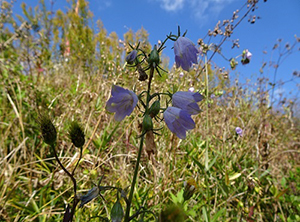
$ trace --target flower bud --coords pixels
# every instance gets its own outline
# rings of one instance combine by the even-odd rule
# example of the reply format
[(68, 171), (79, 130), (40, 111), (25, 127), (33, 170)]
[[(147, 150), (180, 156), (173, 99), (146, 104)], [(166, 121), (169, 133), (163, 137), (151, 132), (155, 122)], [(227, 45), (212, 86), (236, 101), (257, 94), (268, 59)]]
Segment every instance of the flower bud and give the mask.
[(57, 133), (55, 127), (52, 122), (48, 116), (42, 116), (40, 120), (40, 127), (44, 141), (45, 143), (49, 145), (53, 145), (56, 141), (57, 137)]
[(148, 60), (147, 60), (150, 65), (158, 66), (160, 61), (160, 59), (158, 51), (156, 45), (154, 45), (154, 47), (149, 56)]
[(238, 64), (238, 63), (233, 57), (230, 61), (230, 66), (232, 70), (236, 70), (235, 69)]
[(135, 61), (137, 57), (137, 50), (134, 50), (132, 51), (127, 55), (125, 59), (128, 64), (132, 65)]
[(124, 214), (124, 212), (121, 204), (119, 200), (117, 200), (113, 206), (111, 212), (111, 218), (112, 222), (121, 222), (123, 218)]
[(69, 130), (69, 137), (74, 145), (74, 146), (79, 148), (83, 146), (85, 142), (85, 137), (84, 133), (82, 129), (77, 122), (72, 122), (70, 127)]
[(151, 106), (149, 110), (149, 114), (152, 119), (154, 117), (159, 113), (160, 109), (160, 101), (158, 100), (154, 102)]
[(140, 81), (145, 81), (148, 77), (148, 76), (144, 70), (140, 67), (138, 67), (139, 78), (137, 79)]
[(151, 118), (147, 113), (144, 117), (142, 125), (144, 133), (145, 132), (146, 132), (153, 129), (153, 123)]

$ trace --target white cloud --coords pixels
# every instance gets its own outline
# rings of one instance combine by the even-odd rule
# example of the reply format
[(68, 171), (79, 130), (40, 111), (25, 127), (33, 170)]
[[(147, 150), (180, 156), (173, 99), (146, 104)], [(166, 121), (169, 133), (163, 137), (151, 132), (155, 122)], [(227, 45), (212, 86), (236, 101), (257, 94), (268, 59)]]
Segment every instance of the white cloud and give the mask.
[(177, 11), (183, 8), (184, 2), (186, 2), (186, 0), (159, 0), (157, 1), (161, 2), (161, 7), (167, 11)]
[(172, 11), (174, 12), (182, 10), (186, 7), (191, 12), (190, 14), (197, 19), (202, 19), (207, 20), (209, 17), (214, 16), (212, 17), (217, 17), (221, 11), (225, 8), (227, 4), (231, 3), (234, 1), (238, 1), (236, 0), (157, 0), (155, 1), (160, 2), (160, 6), (165, 10), (168, 11)]
[(111, 6), (112, 5), (112, 1), (110, 0), (100, 0), (99, 3), (98, 10), (100, 11), (105, 9)]

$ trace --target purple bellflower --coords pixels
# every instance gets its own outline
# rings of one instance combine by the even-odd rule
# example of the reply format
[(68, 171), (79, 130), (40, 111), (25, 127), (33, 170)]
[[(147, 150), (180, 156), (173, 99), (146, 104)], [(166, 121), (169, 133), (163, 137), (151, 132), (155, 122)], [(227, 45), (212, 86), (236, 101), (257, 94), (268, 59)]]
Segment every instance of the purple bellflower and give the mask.
[(240, 127), (236, 127), (235, 132), (236, 130), (236, 134), (240, 135), (238, 136), (243, 136), (243, 131)]
[(199, 53), (198, 49), (195, 46), (192, 41), (185, 37), (178, 37), (174, 44), (174, 49), (176, 66), (177, 68), (181, 66), (183, 70), (188, 71), (191, 67), (193, 63), (197, 63), (197, 53)]
[(107, 101), (106, 105), (106, 109), (110, 112), (116, 113), (114, 117), (116, 121), (120, 121), (124, 119), (125, 117), (130, 115), (137, 104), (138, 100), (138, 98), (136, 94), (132, 91), (123, 88), (119, 86), (114, 85), (113, 84), (111, 93), (112, 97)]
[(177, 137), (181, 139), (185, 139), (186, 137), (186, 131), (190, 130), (194, 128), (195, 128), (195, 124), (189, 113), (185, 110), (175, 107), (168, 107), (164, 112), (163, 114), (165, 123), (172, 133), (174, 133)]
[(197, 103), (203, 99), (203, 97), (200, 93), (196, 92), (197, 93), (192, 92), (188, 92), (178, 91), (180, 92), (176, 92), (172, 97), (172, 103), (173, 107), (176, 107), (185, 110), (191, 115), (195, 115), (201, 112), (201, 111)]
[(137, 50), (134, 50), (132, 51), (127, 55), (125, 59), (127, 63), (131, 65), (131, 63), (132, 65), (137, 57)]

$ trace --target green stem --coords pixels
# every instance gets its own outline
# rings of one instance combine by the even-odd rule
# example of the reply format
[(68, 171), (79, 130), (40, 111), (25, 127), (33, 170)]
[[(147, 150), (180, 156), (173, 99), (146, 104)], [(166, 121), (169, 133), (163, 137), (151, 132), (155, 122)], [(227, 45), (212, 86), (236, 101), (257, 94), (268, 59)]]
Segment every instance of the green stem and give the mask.
[(131, 204), (132, 202), (133, 195), (136, 182), (138, 173), (139, 165), (142, 151), (144, 139), (144, 135), (141, 136), (139, 151), (138, 150), (138, 154), (135, 169), (132, 182), (130, 191), (128, 200), (127, 205), (125, 216), (124, 222), (129, 222)]
[[(144, 132), (142, 132), (140, 143), (140, 145), (137, 158), (135, 169), (131, 185), (128, 201), (126, 202), (127, 204), (127, 206), (125, 214), (124, 222), (128, 222), (131, 220), (130, 215), (130, 210), (133, 197), (134, 190), (137, 178), (141, 156), (143, 146), (144, 138), (146, 133)], [(148, 84), (147, 97), (146, 106), (146, 110), (145, 112), (147, 113), (149, 108), (150, 96), (151, 84), (154, 72), (154, 67), (151, 67), (150, 72), (150, 74)]]
[[(60, 166), (63, 170), (71, 179), (73, 183), (74, 195), (73, 200), (73, 204), (71, 209), (71, 213), (69, 218), (69, 222), (72, 222), (76, 207), (78, 203), (77, 194), (77, 185), (76, 180), (72, 174), (65, 168), (61, 162), (58, 157), (55, 149), (55, 145), (53, 144), (52, 143), (51, 147), (54, 153), (55, 158), (57, 162), (58, 162)], [(79, 162), (80, 158), (78, 161)]]
[(207, 209), (208, 207), (207, 212), (209, 212), (208, 218), (210, 214), (210, 203), (209, 205), (210, 197), (209, 187), (208, 174), (209, 168), (208, 164), (209, 160), (208, 154), (209, 150), (209, 113), (208, 115), (209, 109), (209, 82), (208, 73), (208, 69), (207, 54), (205, 57), (205, 67), (206, 73), (205, 71), (206, 87), (206, 106), (207, 104), (206, 111), (206, 140), (205, 159), (205, 167), (206, 171), (205, 176), (206, 189), (207, 193), (207, 202), (208, 200)]

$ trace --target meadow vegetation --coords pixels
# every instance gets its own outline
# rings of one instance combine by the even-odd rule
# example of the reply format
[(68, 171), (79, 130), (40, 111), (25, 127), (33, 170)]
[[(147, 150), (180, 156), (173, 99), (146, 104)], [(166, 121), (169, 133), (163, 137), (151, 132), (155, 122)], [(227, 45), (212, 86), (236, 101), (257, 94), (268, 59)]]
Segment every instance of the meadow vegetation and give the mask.
[[(121, 37), (114, 32), (108, 33), (100, 20), (93, 24), (87, 1), (80, 0), (77, 6), (75, 1), (70, 3), (70, 10), (66, 13), (60, 10), (53, 12), (45, 7), (43, 0), (34, 10), (22, 3), (23, 16), (15, 16), (12, 10), (13, 2), (1, 1), (0, 40), (0, 215), (0, 221), (62, 221), (67, 203), (72, 203), (74, 194), (72, 181), (55, 160), (53, 149), (43, 141), (40, 125), (41, 118), (48, 115), (57, 130), (56, 152), (62, 164), (71, 172), (80, 156), (80, 148), (73, 146), (68, 132), (73, 120), (78, 122), (85, 134), (85, 143), (82, 148), (82, 157), (74, 174), (77, 184), (77, 195), (84, 195), (101, 180), (101, 186), (119, 187), (128, 193), (134, 171), (140, 139), (143, 117), (139, 109), (135, 109), (131, 115), (120, 122), (116, 122), (111, 114), (104, 109), (114, 83), (139, 93), (146, 89), (147, 81), (138, 81), (139, 74), (134, 67), (124, 67), (126, 54), (132, 50), (129, 45), (135, 46), (139, 44), (144, 51), (149, 53), (153, 47), (148, 40), (149, 33), (142, 28), (136, 32), (130, 30)], [(132, 221), (155, 221), (154, 214), (161, 221), (300, 221), (300, 133), (299, 116), (295, 116), (296, 101), (285, 99), (271, 101), (270, 81), (261, 75), (253, 86), (242, 83), (231, 77), (231, 71), (209, 63), (196, 66), (188, 73), (174, 67), (169, 68), (169, 59), (163, 55), (160, 66), (168, 71), (154, 76), (153, 92), (162, 90), (166, 92), (187, 91), (192, 86), (206, 97), (199, 104), (203, 112), (193, 117), (197, 127), (188, 133), (186, 139), (180, 140), (159, 120), (153, 122), (155, 130), (161, 128), (154, 137), (154, 141), (147, 142), (142, 153), (132, 205), (132, 214), (142, 209), (143, 213)], [(119, 194), (116, 189), (103, 190), (100, 196), (76, 209), (73, 221), (108, 221)], [(183, 197), (186, 187), (192, 184), (195, 188), (187, 200)], [(236, 133), (236, 126), (243, 130), (242, 136)], [(125, 209), (126, 203), (120, 197), (120, 203)], [(300, 45), (297, 37), (294, 43)]]

